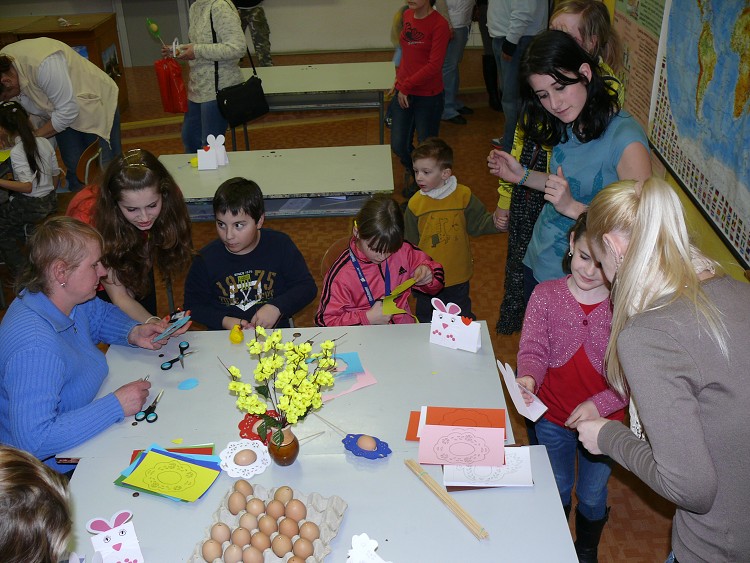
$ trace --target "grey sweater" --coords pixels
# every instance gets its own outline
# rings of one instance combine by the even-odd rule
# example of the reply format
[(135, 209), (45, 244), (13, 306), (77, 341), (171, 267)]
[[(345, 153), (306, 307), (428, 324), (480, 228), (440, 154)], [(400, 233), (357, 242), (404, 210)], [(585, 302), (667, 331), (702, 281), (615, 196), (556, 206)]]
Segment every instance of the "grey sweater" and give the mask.
[(622, 423), (610, 422), (603, 427), (598, 438), (599, 448), (636, 475), (655, 491), (677, 505), (672, 534), (672, 548), (680, 563), (706, 562), (715, 563), (750, 561), (750, 355), (750, 285), (725, 276), (704, 282), (704, 290), (722, 313), (728, 334), (729, 363), (725, 359), (689, 304), (681, 299), (660, 309), (633, 316), (619, 336), (616, 346), (649, 442), (639, 441)]

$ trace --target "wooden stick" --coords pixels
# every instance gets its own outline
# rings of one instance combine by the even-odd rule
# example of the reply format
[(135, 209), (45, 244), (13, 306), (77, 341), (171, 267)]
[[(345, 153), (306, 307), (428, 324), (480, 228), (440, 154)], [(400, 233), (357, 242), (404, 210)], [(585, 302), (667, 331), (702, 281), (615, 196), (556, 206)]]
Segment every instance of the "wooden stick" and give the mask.
[(487, 539), (490, 534), (448, 494), (431, 476), (427, 474), (415, 460), (406, 458), (405, 463), (420, 479), (458, 518), (475, 536), (478, 540)]
[(346, 437), (347, 433), (343, 430), (321, 416), (316, 412), (312, 412), (312, 414), (322, 421), (324, 423), (334, 430), (341, 434), (342, 436)]

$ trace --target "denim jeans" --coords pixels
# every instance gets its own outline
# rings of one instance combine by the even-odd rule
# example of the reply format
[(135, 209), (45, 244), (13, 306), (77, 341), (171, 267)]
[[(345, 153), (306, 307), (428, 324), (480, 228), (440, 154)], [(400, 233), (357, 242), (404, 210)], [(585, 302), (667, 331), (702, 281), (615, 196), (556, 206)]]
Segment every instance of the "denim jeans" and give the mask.
[[(83, 132), (70, 128), (68, 128), (54, 136), (66, 169), (66, 178), (69, 190), (73, 192), (79, 191), (83, 186), (77, 177), (76, 170), (79, 160), (85, 149), (98, 138), (96, 134)], [(102, 151), (101, 158), (103, 169), (117, 155), (122, 152), (120, 130), (120, 113), (118, 108), (115, 113), (112, 127), (110, 133), (110, 143), (101, 138), (99, 140)]]
[(186, 154), (195, 153), (199, 149), (206, 145), (206, 139), (209, 134), (216, 136), (225, 134), (228, 126), (226, 119), (220, 114), (216, 100), (200, 103), (188, 101), (188, 110), (184, 118), (182, 129), (182, 139)]
[[(540, 418), (536, 423), (536, 433), (540, 444), (546, 447), (563, 506), (571, 505), (571, 494), (575, 483), (578, 502), (577, 508), (587, 520), (598, 520), (606, 516), (607, 484), (611, 471), (611, 460), (608, 456), (590, 454), (579, 442), (577, 432), (557, 425), (544, 418)], [(576, 477), (576, 458), (577, 462), (577, 480)]]
[(444, 92), (431, 96), (421, 96), (409, 95), (409, 108), (402, 108), (398, 101), (398, 91), (396, 91), (390, 105), (392, 116), (391, 139), (391, 149), (400, 160), (406, 171), (412, 172), (413, 168), (411, 154), (414, 149), (413, 136), (416, 129), (418, 142), (422, 142), (425, 138), (439, 136), (440, 121), (443, 109), (444, 99)]
[(459, 67), (469, 35), (469, 27), (462, 27), (454, 28), (454, 37), (449, 41), (442, 69), (445, 97), (444, 108), (442, 114), (442, 119), (451, 119), (459, 114), (458, 110), (465, 105), (457, 99), (460, 80), (459, 71)]
[(669, 555), (665, 562), (666, 563), (675, 563), (676, 561), (675, 555), (673, 551), (669, 553)]
[(521, 36), (514, 54), (510, 61), (506, 61), (503, 57), (502, 47), (505, 37), (494, 37), (492, 44), (499, 75), (502, 93), (502, 105), (505, 118), (505, 125), (503, 135), (503, 150), (510, 152), (512, 146), (515, 128), (518, 120), (521, 102), (520, 91), (520, 62), (523, 54), (533, 36)]

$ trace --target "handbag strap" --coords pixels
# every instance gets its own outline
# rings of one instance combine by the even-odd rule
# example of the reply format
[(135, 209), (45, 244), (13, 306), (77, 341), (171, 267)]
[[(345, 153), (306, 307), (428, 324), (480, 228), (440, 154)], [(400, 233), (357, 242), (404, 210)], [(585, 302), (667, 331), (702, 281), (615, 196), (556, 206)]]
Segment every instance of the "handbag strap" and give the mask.
[[(217, 44), (217, 37), (213, 22), (212, 11), (213, 3), (209, 10), (212, 38), (212, 42)], [(215, 90), (218, 94), (219, 88), (219, 82), (218, 71), (219, 65), (217, 60), (214, 60), (215, 80)], [(246, 48), (249, 60), (253, 71), (253, 75), (257, 77), (257, 73), (256, 68), (253, 62), (252, 57), (246, 43)]]

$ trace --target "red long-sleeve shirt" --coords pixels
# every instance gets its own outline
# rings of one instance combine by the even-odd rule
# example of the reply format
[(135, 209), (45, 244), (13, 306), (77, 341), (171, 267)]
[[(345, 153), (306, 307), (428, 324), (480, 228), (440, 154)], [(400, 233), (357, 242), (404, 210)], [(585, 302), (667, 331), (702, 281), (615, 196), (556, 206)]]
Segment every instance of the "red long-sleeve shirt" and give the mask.
[(400, 43), (403, 55), (401, 63), (397, 70), (396, 87), (398, 91), (407, 95), (430, 96), (436, 95), (443, 91), (442, 68), (450, 36), (450, 31), (448, 23), (443, 16), (434, 10), (427, 16), (421, 19), (415, 19), (413, 10), (407, 9), (403, 16), (403, 26), (400, 37)]

